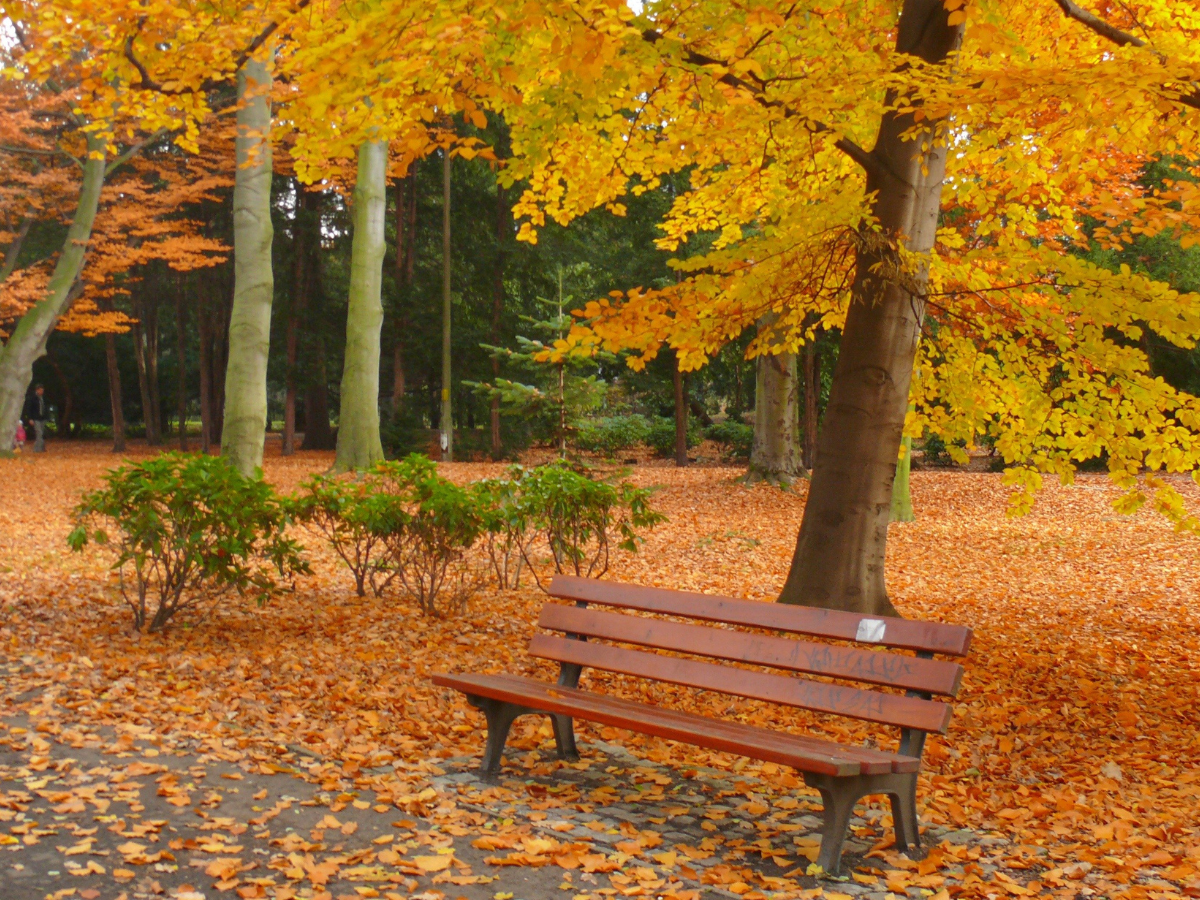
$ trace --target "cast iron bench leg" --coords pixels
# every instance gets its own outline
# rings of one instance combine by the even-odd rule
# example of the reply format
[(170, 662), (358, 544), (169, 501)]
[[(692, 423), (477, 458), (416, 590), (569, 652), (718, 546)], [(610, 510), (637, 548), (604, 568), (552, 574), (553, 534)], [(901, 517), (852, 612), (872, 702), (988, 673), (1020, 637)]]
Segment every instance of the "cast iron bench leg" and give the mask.
[(574, 733), (572, 716), (552, 715), (552, 719), (557, 751), (560, 758), (573, 761), (579, 759)]
[(916, 773), (845, 776), (833, 776), (805, 773), (805, 783), (820, 792), (824, 806), (822, 838), (817, 863), (827, 875), (837, 875), (840, 869), (842, 850), (855, 805), (862, 797), (873, 794), (888, 795), (892, 803), (897, 849), (904, 850), (911, 844), (917, 844), (917, 824), (915, 808)]
[(558, 754), (563, 759), (578, 759), (573, 730), (573, 719), (568, 716), (547, 713), (543, 711), (494, 699), (471, 695), (467, 697), (469, 703), (483, 712), (487, 720), (488, 734), (481, 769), (487, 778), (494, 778), (500, 771), (503, 751), (512, 724), (520, 716), (529, 714), (550, 715), (553, 726)]

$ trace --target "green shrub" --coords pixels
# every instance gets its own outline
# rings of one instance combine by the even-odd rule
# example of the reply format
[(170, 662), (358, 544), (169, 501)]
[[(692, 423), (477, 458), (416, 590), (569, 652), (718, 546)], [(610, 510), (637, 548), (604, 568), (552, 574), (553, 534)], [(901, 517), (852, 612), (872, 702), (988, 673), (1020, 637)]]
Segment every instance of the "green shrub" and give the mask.
[(263, 480), (245, 478), (223, 457), (169, 453), (141, 462), (124, 465), (107, 473), (104, 487), (85, 494), (74, 512), (75, 527), (67, 539), (73, 550), (82, 550), (90, 541), (111, 546), (116, 555), (112, 568), (118, 573), (121, 594), (132, 609), (136, 630), (162, 631), (173, 617), (188, 609), (206, 614), (230, 592), (253, 595), (261, 605), (277, 587), (274, 577), (309, 571), (298, 544), (283, 535), (289, 520), (287, 507)]
[(547, 589), (529, 555), (534, 552), (534, 544), (544, 542), (556, 573), (600, 578), (607, 571), (612, 545), (635, 553), (640, 537), (636, 530), (652, 527), (666, 518), (649, 507), (650, 489), (639, 488), (627, 482), (616, 485), (592, 480), (559, 462), (520, 473), (516, 481), (519, 509), (523, 517), (521, 551), (539, 586)]
[[(489, 557), (499, 589), (518, 588), (524, 560), (521, 550), (528, 524), (517, 481), (508, 479), (486, 479), (473, 484), (471, 490), (480, 514)], [(518, 477), (521, 470), (517, 467), (514, 472)]]
[(645, 442), (650, 432), (651, 426), (650, 420), (639, 414), (588, 420), (579, 426), (575, 442), (579, 449), (592, 452), (600, 452), (610, 455)]
[(414, 409), (415, 403), (411, 397), (392, 415), (381, 420), (380, 434), (382, 446), (388, 458), (402, 458), (412, 453), (428, 453), (431, 442), (431, 435), (420, 414)]
[(749, 458), (753, 446), (754, 432), (752, 427), (744, 423), (732, 420), (711, 424), (705, 431), (705, 437), (725, 447), (730, 455), (739, 458)]
[[(923, 445), (923, 463), (926, 465), (942, 467), (950, 467), (956, 464), (942, 437), (936, 433), (931, 433), (926, 436)], [(951, 442), (956, 447), (965, 448), (965, 441), (956, 439)]]
[(389, 580), (394, 577), (428, 616), (461, 611), (478, 585), (466, 554), (479, 538), (484, 526), (476, 499), (471, 492), (440, 477), (433, 462), (419, 454), (412, 454), (401, 461), (382, 461), (371, 472), (400, 503), (404, 512), (403, 525), (387, 535)]
[(398, 497), (382, 488), (377, 474), (368, 474), (361, 476), (316, 476), (301, 484), (302, 493), (290, 502), (295, 519), (326, 539), (352, 572), (358, 597), (365, 596), (365, 586), (370, 583), (374, 594), (378, 597), (382, 588), (376, 577), (386, 566), (388, 536), (404, 527), (407, 515)]
[[(675, 451), (675, 421), (670, 418), (661, 417), (653, 420), (644, 442), (661, 456), (672, 456)], [(688, 449), (698, 446), (704, 437), (699, 421), (689, 415), (686, 440)]]

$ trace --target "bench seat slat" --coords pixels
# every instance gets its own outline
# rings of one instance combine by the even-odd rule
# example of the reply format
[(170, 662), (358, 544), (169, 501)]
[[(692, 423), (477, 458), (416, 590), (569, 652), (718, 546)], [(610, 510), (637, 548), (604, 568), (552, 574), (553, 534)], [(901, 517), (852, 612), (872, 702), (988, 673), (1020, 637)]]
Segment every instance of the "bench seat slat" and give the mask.
[(966, 655), (971, 639), (971, 630), (963, 626), (890, 617), (875, 617), (836, 610), (754, 601), (561, 575), (555, 575), (548, 594), (557, 598), (721, 622), (850, 641), (857, 641), (860, 625), (865, 619), (883, 623), (883, 636), (875, 640), (875, 629), (866, 629), (873, 636), (868, 642), (885, 646), (958, 656)]
[(688, 624), (562, 604), (545, 603), (538, 624), (546, 629), (716, 658), (951, 696), (957, 693), (963, 668), (957, 663), (774, 636), (721, 629), (708, 625)]
[(702, 716), (559, 686), (521, 676), (438, 673), (433, 676), (434, 683), (466, 694), (485, 697), (550, 713), (560, 714), (712, 749), (788, 766), (801, 771), (838, 776), (918, 771), (920, 762), (917, 758), (860, 748), (848, 748), (834, 742), (733, 722), (715, 720)]
[(928, 732), (945, 732), (953, 710), (945, 703), (816, 681), (798, 677), (734, 668), (724, 665), (536, 633), (529, 643), (529, 655), (665, 682), (708, 690)]

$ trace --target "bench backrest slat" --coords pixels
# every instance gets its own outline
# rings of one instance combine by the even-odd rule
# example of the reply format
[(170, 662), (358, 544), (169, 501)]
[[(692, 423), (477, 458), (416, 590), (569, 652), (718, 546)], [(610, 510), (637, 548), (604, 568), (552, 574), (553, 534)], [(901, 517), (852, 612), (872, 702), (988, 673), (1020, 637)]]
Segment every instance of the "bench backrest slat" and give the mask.
[(752, 633), (552, 603), (545, 603), (538, 624), (545, 629), (667, 650), (850, 680), (952, 696), (957, 692), (963, 668), (956, 663), (756, 633)]
[(835, 610), (753, 601), (560, 575), (555, 575), (548, 594), (559, 598), (703, 620), (772, 629), (779, 631), (957, 656), (966, 655), (971, 639), (971, 630), (963, 626), (888, 617), (875, 617)]
[(529, 651), (532, 656), (739, 696), (929, 732), (944, 732), (950, 719), (952, 709), (947, 703), (809, 680), (805, 678), (734, 668), (730, 666), (536, 633), (530, 640)]

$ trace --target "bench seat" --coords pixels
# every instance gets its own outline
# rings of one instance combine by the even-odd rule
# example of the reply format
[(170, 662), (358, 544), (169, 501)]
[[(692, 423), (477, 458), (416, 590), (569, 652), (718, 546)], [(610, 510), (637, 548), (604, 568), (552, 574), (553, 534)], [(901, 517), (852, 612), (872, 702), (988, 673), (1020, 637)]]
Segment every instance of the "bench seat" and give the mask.
[(470, 674), (439, 674), (432, 677), (435, 684), (463, 692), (471, 704), (487, 712), (486, 700), (516, 705), (525, 709), (577, 718), (782, 765), (807, 773), (839, 776), (918, 772), (921, 763), (918, 758), (866, 748), (852, 747), (814, 737), (802, 736), (738, 722), (728, 721), (556, 685), (523, 676)]

